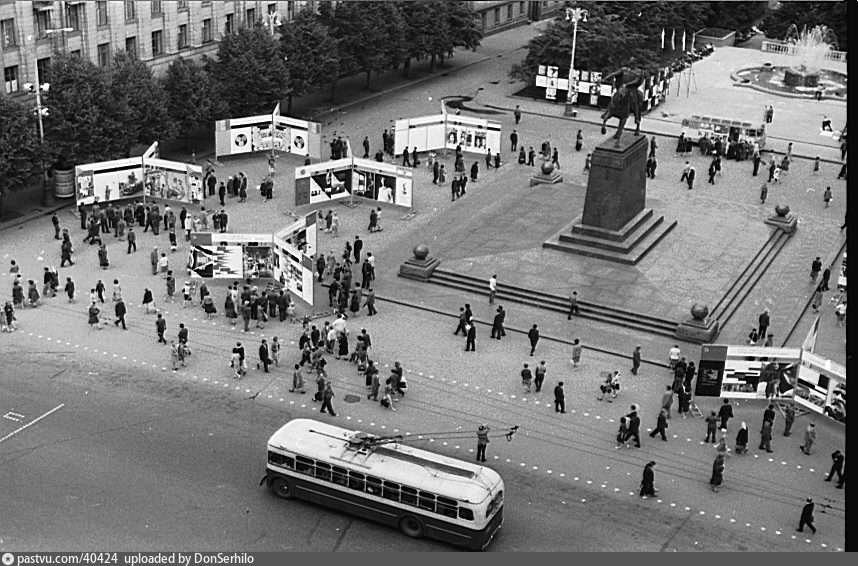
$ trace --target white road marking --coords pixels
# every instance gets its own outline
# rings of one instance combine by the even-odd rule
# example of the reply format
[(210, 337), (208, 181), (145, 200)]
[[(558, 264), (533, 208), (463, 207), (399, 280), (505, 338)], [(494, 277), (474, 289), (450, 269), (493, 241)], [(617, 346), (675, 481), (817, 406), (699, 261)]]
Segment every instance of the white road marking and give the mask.
[(13, 431), (0, 439), (0, 443), (10, 438), (16, 434), (26, 429), (55, 412), (64, 407), (64, 404), (61, 404), (49, 411), (38, 417), (32, 421)]

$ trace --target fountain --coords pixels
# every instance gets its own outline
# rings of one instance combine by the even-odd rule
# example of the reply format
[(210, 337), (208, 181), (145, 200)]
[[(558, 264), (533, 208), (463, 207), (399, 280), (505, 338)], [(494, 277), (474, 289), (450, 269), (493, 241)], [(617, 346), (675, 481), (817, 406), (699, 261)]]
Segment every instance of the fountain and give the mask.
[(831, 30), (824, 26), (816, 26), (810, 30), (805, 26), (800, 34), (796, 25), (792, 24), (787, 32), (786, 44), (791, 46), (794, 55), (798, 60), (796, 64), (786, 69), (783, 81), (785, 85), (792, 87), (816, 87), (819, 83), (819, 73), (827, 53), (833, 49), (832, 44), (836, 45), (836, 38)]

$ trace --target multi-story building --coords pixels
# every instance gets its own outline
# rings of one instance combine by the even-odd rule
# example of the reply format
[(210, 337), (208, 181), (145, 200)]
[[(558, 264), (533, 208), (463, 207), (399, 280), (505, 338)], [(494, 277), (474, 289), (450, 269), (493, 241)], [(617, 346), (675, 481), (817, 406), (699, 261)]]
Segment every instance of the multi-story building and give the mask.
[(99, 66), (108, 66), (115, 52), (125, 51), (144, 61), (160, 76), (176, 57), (196, 58), (206, 54), (215, 55), (218, 40), (242, 26), (263, 25), (273, 29), (278, 21), (292, 19), (297, 12), (315, 3), (304, 1), (129, 1), (20, 1), (0, 0), (0, 59), (2, 63), (5, 88), (0, 93), (12, 95), (22, 92), (24, 83), (36, 83), (36, 70), (42, 83), (48, 80), (45, 72), (55, 51), (67, 52), (80, 57), (86, 57)]
[(564, 0), (475, 0), (470, 2), (471, 8), (475, 11), (478, 22), (484, 35), (489, 35), (518, 25), (522, 25), (530, 21), (537, 21), (558, 14), (563, 11), (566, 4)]

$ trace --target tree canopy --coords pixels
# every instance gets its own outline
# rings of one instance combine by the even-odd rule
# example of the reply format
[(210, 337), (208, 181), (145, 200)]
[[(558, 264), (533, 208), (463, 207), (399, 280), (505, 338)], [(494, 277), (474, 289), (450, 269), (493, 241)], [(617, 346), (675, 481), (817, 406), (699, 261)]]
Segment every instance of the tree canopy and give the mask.
[(35, 177), (40, 174), (41, 166), (40, 162), (41, 148), (37, 128), (36, 118), (28, 105), (23, 104), (7, 96), (0, 96), (0, 156), (0, 194), (6, 191), (16, 191), (28, 186)]
[(210, 123), (213, 114), (212, 107), (211, 88), (209, 76), (203, 66), (189, 59), (179, 58), (171, 63), (166, 72), (164, 83), (168, 112), (171, 119), (179, 132), (184, 134), (187, 147), (191, 130)]
[(800, 32), (806, 25), (809, 30), (818, 25), (825, 25), (835, 34), (837, 41), (836, 50), (848, 51), (847, 36), (847, 17), (846, 2), (821, 2), (783, 2), (768, 12), (759, 27), (770, 38), (784, 40), (791, 25), (795, 24)]
[(289, 84), (288, 107), (287, 112), (291, 112), (291, 108), (293, 97), (306, 95), (315, 89), (328, 84), (336, 77), (339, 71), (338, 44), (318, 15), (309, 10), (303, 10), (293, 20), (283, 23), (280, 27), (280, 43), (282, 52), (289, 69)]

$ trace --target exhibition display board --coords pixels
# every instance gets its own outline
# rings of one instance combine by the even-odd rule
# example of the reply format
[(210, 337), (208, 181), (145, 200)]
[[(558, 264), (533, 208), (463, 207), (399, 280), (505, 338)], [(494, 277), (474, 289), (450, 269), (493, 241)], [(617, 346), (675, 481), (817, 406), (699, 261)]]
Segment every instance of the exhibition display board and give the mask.
[(358, 197), (380, 202), (411, 208), (412, 204), (413, 176), (413, 170), (406, 167), (360, 158), (354, 158), (353, 163), (351, 188), (353, 197)]
[[(614, 89), (612, 84), (601, 84), (603, 73), (578, 69), (573, 71), (571, 90), (568, 75), (568, 70), (559, 69), (555, 66), (545, 65), (538, 65), (537, 74), (535, 78), (535, 86), (540, 89), (545, 89), (544, 97), (549, 100), (560, 100), (564, 102), (570, 102), (579, 106), (607, 107), (613, 94)], [(641, 111), (646, 112), (651, 110), (661, 102), (667, 94), (673, 73), (669, 68), (663, 68), (645, 78), (643, 84), (638, 88), (642, 95), (644, 104)], [(565, 91), (562, 95), (559, 91)]]
[(146, 197), (158, 198), (186, 203), (199, 203), (202, 199), (202, 180), (203, 172), (202, 167), (154, 158), (147, 158), (143, 157), (144, 169), (144, 193)]
[(298, 167), (295, 170), (295, 189), (296, 206), (328, 202), (349, 197), (352, 189), (352, 158), (341, 159)]
[(144, 173), (143, 158), (137, 157), (75, 166), (75, 178), (77, 202), (89, 205), (95, 202), (103, 203), (116, 200), (138, 196), (143, 196), (144, 186)]
[(795, 394), (795, 404), (813, 412), (825, 415), (845, 424), (846, 418), (846, 367), (807, 351), (803, 351)]
[(441, 114), (409, 119), (395, 120), (394, 153), (399, 156), (405, 149), (417, 148), (418, 153), (437, 149), (455, 149), (459, 144), (466, 151), (484, 155), (489, 148), (494, 154), (501, 150), (501, 123), (477, 118), (441, 112)]
[(317, 234), (316, 213), (311, 213), (291, 224), (273, 235), (274, 254), (274, 275), (277, 280), (293, 293), (309, 304), (313, 305), (314, 277), (314, 263), (313, 258), (317, 251)]
[(695, 392), (695, 396), (719, 396), (723, 398), (752, 399), (779, 399), (792, 398), (794, 394), (802, 352), (800, 348), (780, 348), (749, 346), (715, 345), (709, 344), (702, 347)]
[(191, 234), (192, 258), (190, 262), (191, 276), (197, 278), (226, 278), (230, 279), (257, 278), (275, 278), (272, 234), (241, 234), (198, 232)]
[(217, 157), (265, 151), (278, 150), (319, 159), (321, 154), (321, 124), (310, 122), (280, 115), (280, 107), (279, 102), (271, 115), (260, 115), (215, 121), (215, 148)]

